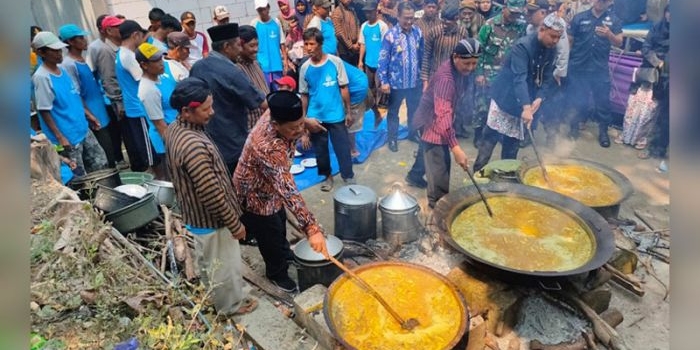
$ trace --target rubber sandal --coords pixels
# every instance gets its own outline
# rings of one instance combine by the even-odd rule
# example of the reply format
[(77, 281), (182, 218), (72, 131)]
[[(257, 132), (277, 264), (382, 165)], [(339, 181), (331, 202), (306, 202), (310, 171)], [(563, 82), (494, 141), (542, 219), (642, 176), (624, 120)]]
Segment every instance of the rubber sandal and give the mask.
[(246, 298), (242, 301), (242, 305), (238, 308), (238, 310), (233, 313), (233, 316), (239, 316), (250, 313), (256, 309), (258, 305), (258, 301), (254, 298), (248, 297), (250, 298)]
[(648, 150), (644, 149), (646, 150), (643, 150), (637, 154), (638, 158), (642, 159), (646, 159), (650, 158), (650, 154)]
[(333, 179), (330, 177), (328, 177), (321, 186), (321, 191), (326, 192), (330, 192), (333, 188)]
[(353, 151), (352, 153), (351, 151), (351, 156), (352, 158), (356, 158), (360, 156), (360, 152), (358, 151)]

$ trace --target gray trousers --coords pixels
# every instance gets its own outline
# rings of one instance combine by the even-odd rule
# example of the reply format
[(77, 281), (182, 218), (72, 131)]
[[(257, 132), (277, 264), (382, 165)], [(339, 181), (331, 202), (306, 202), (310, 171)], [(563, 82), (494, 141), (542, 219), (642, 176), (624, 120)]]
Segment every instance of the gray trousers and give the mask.
[(84, 140), (72, 147), (70, 151), (67, 152), (67, 157), (76, 163), (76, 169), (74, 170), (74, 174), (81, 176), (88, 173), (106, 168), (108, 164), (106, 155), (103, 149), (98, 142), (92, 131), (89, 130)]
[(433, 209), (437, 201), (449, 192), (449, 186), (451, 163), (451, 157), (448, 145), (438, 145), (424, 142), (424, 158), (426, 173), (427, 185), (427, 192), (428, 204)]
[(242, 262), (239, 241), (233, 237), (228, 228), (220, 228), (209, 234), (194, 234), (195, 252), (201, 279), (206, 287), (211, 289), (211, 299), (218, 313), (224, 315), (229, 315), (238, 310), (250, 290), (249, 286), (244, 281), (242, 275)]

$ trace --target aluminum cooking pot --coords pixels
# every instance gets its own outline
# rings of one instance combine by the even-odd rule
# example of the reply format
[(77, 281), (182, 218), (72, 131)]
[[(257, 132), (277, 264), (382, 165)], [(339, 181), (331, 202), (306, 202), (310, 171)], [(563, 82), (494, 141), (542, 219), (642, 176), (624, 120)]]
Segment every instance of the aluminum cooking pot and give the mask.
[[(309, 244), (308, 239), (304, 238), (297, 243), (294, 248), (293, 251), (296, 258), (305, 262), (318, 262), (327, 261), (323, 255), (314, 251)], [(325, 237), (328, 251), (330, 255), (335, 257), (343, 251), (343, 244), (341, 240), (335, 236), (330, 235)]]
[(379, 201), (379, 211), (381, 212), (382, 228), (382, 235), (385, 241), (389, 242), (393, 247), (397, 247), (404, 243), (410, 242), (418, 239), (423, 230), (418, 215), (420, 211), (420, 207), (416, 198), (407, 193), (403, 190), (403, 186), (399, 183), (394, 183), (389, 194)]
[[(464, 248), (453, 239), (450, 232), (453, 221), (464, 209), (473, 205), (482, 205), (480, 197), (474, 185), (452, 191), (438, 201), (433, 212), (435, 219), (436, 225), (431, 225), (429, 229), (443, 238), (451, 247), (467, 256), (470, 261), (512, 274), (539, 277), (559, 277), (585, 273), (600, 267), (610, 259), (615, 247), (614, 236), (607, 222), (599, 213), (579, 202), (555, 192), (525, 185), (509, 183), (497, 183), (493, 182), (480, 186), (487, 199), (497, 196), (515, 196), (545, 204), (571, 216), (577, 219), (591, 233), (594, 246), (594, 252), (587, 262), (577, 268), (561, 271), (533, 271), (521, 270), (495, 264), (476, 255)], [(496, 211), (493, 215), (500, 215)]]
[[(293, 250), (297, 271), (298, 282), (300, 291), (304, 291), (316, 284), (320, 284), (327, 287), (343, 272), (338, 267), (328, 260), (321, 254), (316, 252), (311, 248), (307, 239), (302, 239), (296, 245)], [(341, 240), (334, 236), (327, 236), (326, 238), (328, 253), (336, 259), (341, 259), (343, 254), (343, 244)]]
[(108, 168), (88, 173), (82, 176), (76, 177), (71, 180), (68, 185), (74, 190), (78, 191), (78, 194), (81, 199), (86, 200), (94, 198), (98, 183), (109, 188), (114, 188), (122, 184), (119, 174), (119, 171), (115, 168)]
[(144, 185), (148, 191), (155, 194), (157, 203), (165, 205), (169, 208), (173, 207), (176, 201), (174, 187), (172, 182), (163, 181), (159, 180), (149, 180), (144, 183)]

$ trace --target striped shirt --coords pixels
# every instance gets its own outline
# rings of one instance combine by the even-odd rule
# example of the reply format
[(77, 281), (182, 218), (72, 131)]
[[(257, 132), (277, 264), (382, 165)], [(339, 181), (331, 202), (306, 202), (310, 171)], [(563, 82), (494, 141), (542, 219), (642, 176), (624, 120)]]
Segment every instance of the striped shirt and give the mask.
[(338, 39), (338, 44), (343, 46), (347, 49), (351, 47), (354, 44), (358, 42), (359, 26), (356, 14), (352, 9), (345, 6), (341, 3), (333, 10), (330, 16), (334, 27), (336, 36)]
[(168, 161), (168, 170), (174, 186), (177, 201), (181, 208), (184, 223), (193, 227), (216, 229), (226, 227), (233, 233), (237, 232), (241, 226), (240, 218), (242, 212), (228, 172), (222, 157), (218, 149), (205, 132), (204, 125), (198, 125), (185, 121), (179, 118), (169, 126), (166, 133), (166, 153)]
[(453, 126), (454, 114), (454, 107), (459, 92), (467, 89), (470, 83), (473, 84), (473, 79), (463, 77), (453, 68), (451, 60), (447, 60), (441, 64), (429, 82), (427, 90), (423, 94), (414, 118), (414, 126), (418, 128), (423, 127), (422, 140), (432, 144), (443, 145), (447, 144), (451, 148), (459, 144), (458, 143)]
[(238, 195), (243, 201), (245, 210), (256, 215), (265, 216), (270, 216), (285, 207), (294, 215), (304, 232), (309, 236), (323, 232), (314, 216), (307, 208), (290, 172), (290, 168), (294, 154), (295, 140), (287, 140), (279, 136), (270, 122), (269, 112), (266, 112), (250, 133), (244, 146), (242, 154), (233, 177), (233, 182)]
[[(265, 96), (270, 92), (269, 87), (266, 81), (261, 67), (258, 61), (248, 61), (241, 58), (237, 64), (256, 88), (262, 92)], [(247, 115), (247, 130), (251, 130), (263, 114), (266, 111), (260, 107), (249, 109)]]
[(430, 28), (437, 27), (441, 27), (441, 22), (440, 17), (436, 15), (432, 19), (428, 19), (425, 15), (415, 20), (414, 24), (418, 26), (424, 34), (428, 32)]
[(421, 64), (421, 80), (428, 81), (429, 79), (443, 62), (450, 59), (452, 52), (459, 41), (468, 37), (468, 31), (466, 27), (460, 26), (455, 26), (453, 30), (447, 33), (443, 30), (443, 26), (439, 25), (429, 29), (424, 38), (425, 48)]

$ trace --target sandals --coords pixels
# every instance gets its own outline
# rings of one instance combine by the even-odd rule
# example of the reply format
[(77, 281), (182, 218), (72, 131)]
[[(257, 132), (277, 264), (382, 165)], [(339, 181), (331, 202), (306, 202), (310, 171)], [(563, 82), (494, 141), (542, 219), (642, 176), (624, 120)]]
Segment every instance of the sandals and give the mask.
[(330, 192), (333, 188), (333, 180), (332, 176), (328, 176), (324, 181), (324, 182), (321, 186), (321, 191), (326, 192)]
[(258, 303), (257, 299), (251, 297), (247, 297), (249, 298), (245, 298), (241, 303), (241, 306), (231, 315), (235, 316), (239, 316), (250, 313), (256, 309), (258, 305)]

